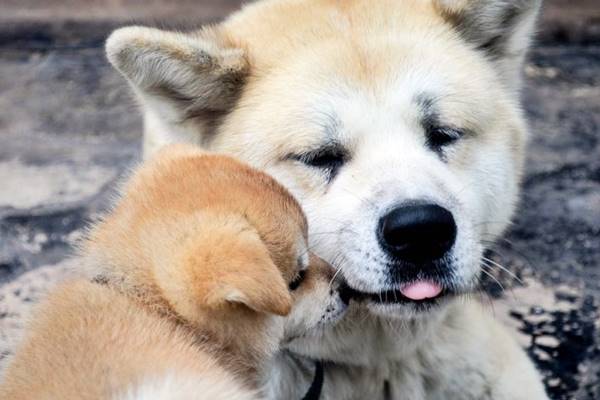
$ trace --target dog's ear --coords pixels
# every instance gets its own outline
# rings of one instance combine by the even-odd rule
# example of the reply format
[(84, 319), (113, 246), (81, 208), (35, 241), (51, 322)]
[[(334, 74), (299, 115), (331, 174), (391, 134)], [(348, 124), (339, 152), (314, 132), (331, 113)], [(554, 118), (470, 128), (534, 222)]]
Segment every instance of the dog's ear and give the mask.
[(146, 228), (142, 237), (144, 251), (150, 258), (156, 283), (165, 299), (181, 316), (190, 321), (195, 321), (202, 317), (202, 311), (219, 310), (231, 304), (241, 304), (260, 313), (282, 315), (287, 315), (291, 309), (292, 299), (287, 285), (280, 269), (274, 263), (266, 246), (254, 228), (242, 217), (229, 214), (218, 215), (201, 214), (172, 219), (162, 218), (160, 224), (154, 223)]
[(510, 88), (517, 89), (520, 85), (520, 70), (525, 55), (529, 46), (537, 17), (541, 4), (541, 0), (435, 0), (435, 4), (442, 15), (463, 37), (481, 51), (495, 63), (505, 82)]
[(240, 274), (230, 274), (222, 277), (205, 299), (208, 305), (218, 307), (225, 303), (238, 303), (260, 313), (284, 316), (290, 314), (292, 300), (287, 286), (281, 274), (270, 258), (252, 260), (240, 266)]
[(151, 28), (134, 26), (119, 29), (112, 33), (106, 43), (106, 53), (111, 64), (126, 77), (131, 84), (143, 103), (168, 121), (178, 123), (195, 118), (205, 119), (215, 118), (229, 110), (234, 104), (240, 92), (248, 72), (248, 64), (243, 51), (230, 45), (217, 27), (204, 29), (198, 32), (188, 34), (172, 32)]

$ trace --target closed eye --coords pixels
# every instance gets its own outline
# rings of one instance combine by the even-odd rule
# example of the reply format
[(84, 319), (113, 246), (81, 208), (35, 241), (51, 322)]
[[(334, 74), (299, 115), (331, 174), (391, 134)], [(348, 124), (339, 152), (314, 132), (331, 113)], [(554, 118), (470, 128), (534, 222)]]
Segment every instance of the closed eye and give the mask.
[(304, 153), (290, 155), (289, 158), (300, 162), (307, 166), (320, 170), (327, 174), (328, 180), (332, 180), (339, 171), (340, 168), (348, 161), (349, 157), (347, 151), (339, 146), (329, 146)]
[(427, 146), (431, 149), (435, 151), (440, 151), (444, 147), (448, 146), (454, 143), (464, 136), (464, 132), (458, 129), (447, 127), (442, 127), (432, 126), (427, 128), (426, 133), (426, 138)]
[(290, 282), (289, 287), (290, 290), (293, 291), (299, 288), (299, 287), (306, 277), (306, 269), (304, 269), (299, 271), (296, 277)]

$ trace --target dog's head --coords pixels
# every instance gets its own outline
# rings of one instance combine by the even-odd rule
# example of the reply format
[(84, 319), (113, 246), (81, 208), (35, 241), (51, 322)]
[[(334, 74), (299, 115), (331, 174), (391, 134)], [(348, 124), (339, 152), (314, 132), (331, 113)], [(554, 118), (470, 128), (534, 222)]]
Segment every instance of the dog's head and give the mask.
[(123, 196), (109, 215), (91, 232), (88, 247), (101, 266), (94, 277), (121, 287), (123, 291), (211, 335), (226, 346), (263, 355), (270, 354), (279, 347), (282, 340), (309, 333), (324, 324), (335, 322), (346, 308), (332, 279), (333, 268), (308, 252), (306, 219), (296, 200), (272, 178), (229, 157), (205, 154), (193, 146), (175, 145), (166, 148), (139, 168), (125, 186)]
[(505, 229), (516, 205), (526, 131), (518, 104), (519, 73), (539, 5), (539, 0), (438, 0), (376, 1), (275, 0), (256, 2), (220, 25), (188, 35), (137, 27), (118, 29), (107, 42), (107, 53), (113, 65), (127, 77), (140, 98), (145, 112), (147, 153), (165, 142), (186, 141), (233, 154), (275, 175), (301, 202), (309, 221), (311, 243), (319, 255), (337, 267), (355, 296), (366, 300), (372, 311), (388, 315), (410, 315), (445, 296), (467, 291), (476, 284), (483, 249)]

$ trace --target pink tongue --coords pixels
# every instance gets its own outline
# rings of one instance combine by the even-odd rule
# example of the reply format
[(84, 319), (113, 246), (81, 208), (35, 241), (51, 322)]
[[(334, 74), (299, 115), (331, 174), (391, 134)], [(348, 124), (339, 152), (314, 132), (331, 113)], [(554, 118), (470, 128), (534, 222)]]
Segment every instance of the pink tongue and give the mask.
[(412, 300), (420, 300), (437, 297), (442, 291), (442, 289), (440, 285), (436, 283), (428, 281), (419, 281), (414, 283), (407, 285), (401, 288), (400, 292), (406, 297)]

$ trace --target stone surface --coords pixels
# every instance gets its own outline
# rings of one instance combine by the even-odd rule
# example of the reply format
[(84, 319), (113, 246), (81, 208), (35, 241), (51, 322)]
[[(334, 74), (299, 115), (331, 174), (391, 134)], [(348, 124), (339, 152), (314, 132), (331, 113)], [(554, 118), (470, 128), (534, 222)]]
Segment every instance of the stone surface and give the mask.
[[(67, 272), (68, 258), (84, 227), (105, 209), (120, 177), (139, 160), (141, 120), (127, 86), (105, 61), (101, 43), (110, 30), (131, 20), (171, 21), (166, 25), (190, 27), (218, 18), (236, 7), (240, 1), (179, 0), (170, 2), (133, 0), (84, 2), (80, 0), (62, 1), (3, 1), (0, 17), (0, 201), (0, 352), (10, 354), (30, 306)], [(515, 222), (505, 238), (490, 249), (486, 269), (494, 277), (484, 279), (483, 302), (490, 301), (490, 311), (511, 326), (542, 371), (552, 399), (600, 399), (600, 320), (598, 306), (600, 299), (600, 65), (600, 8), (595, 0), (549, 0), (543, 17), (540, 38), (527, 63), (523, 99), (532, 130), (522, 203)]]

